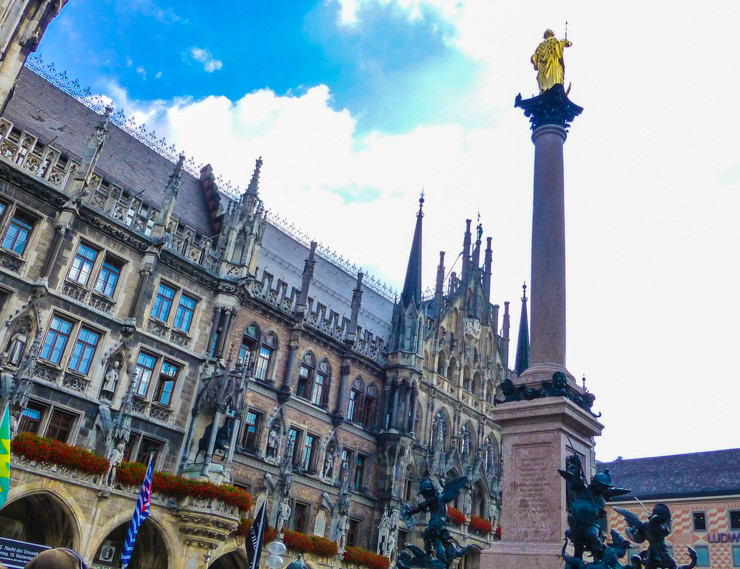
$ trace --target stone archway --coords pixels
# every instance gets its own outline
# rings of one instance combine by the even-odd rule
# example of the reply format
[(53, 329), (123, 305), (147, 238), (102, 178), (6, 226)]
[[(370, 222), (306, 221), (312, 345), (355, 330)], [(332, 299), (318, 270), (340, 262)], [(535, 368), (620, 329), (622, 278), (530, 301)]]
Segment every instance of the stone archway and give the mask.
[(54, 494), (43, 491), (28, 494), (5, 505), (0, 511), (0, 536), (53, 547), (61, 547), (74, 548), (79, 542), (79, 525), (73, 513), (64, 501)]
[[(149, 516), (139, 528), (131, 560), (128, 566), (131, 569), (169, 569), (169, 556), (164, 537), (161, 533), (155, 521)], [(94, 566), (100, 568), (115, 568), (120, 567), (120, 558), (126, 538), (130, 524), (130, 519), (119, 525), (106, 536), (97, 548), (93, 561)]]
[(246, 554), (242, 551), (234, 550), (219, 557), (209, 565), (209, 569), (247, 569), (248, 565), (248, 560)]

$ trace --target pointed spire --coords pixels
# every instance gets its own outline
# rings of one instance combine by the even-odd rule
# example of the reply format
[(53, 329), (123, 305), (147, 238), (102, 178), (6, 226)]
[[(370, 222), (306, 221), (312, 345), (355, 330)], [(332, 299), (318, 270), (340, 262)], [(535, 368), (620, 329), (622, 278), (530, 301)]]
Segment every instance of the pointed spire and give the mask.
[(175, 196), (177, 196), (180, 187), (181, 179), (181, 175), (185, 159), (185, 154), (181, 152), (177, 163), (173, 172), (169, 177), (167, 186), (165, 191), (167, 195), (171, 193)]
[(487, 244), (485, 252), (483, 280), (483, 290), (486, 301), (490, 303), (491, 282), (492, 268), (492, 237), (487, 237)]
[(527, 300), (526, 291), (527, 287), (526, 282), (523, 285), (523, 291), (521, 315), (519, 328), (515, 366), (515, 370), (519, 376), (529, 367), (530, 348), (529, 339)]
[(354, 345), (357, 331), (357, 325), (359, 313), (361, 307), (362, 289), (363, 272), (359, 270), (357, 277), (355, 289), (353, 291), (353, 295), (351, 305), (351, 313), (349, 325), (347, 329), (344, 341), (345, 344), (350, 346)]
[(440, 258), (436, 277), (435, 296), (434, 317), (436, 326), (439, 327), (441, 314), (443, 294), (445, 267), (444, 262), (445, 252), (440, 250)]
[(469, 282), (471, 246), (471, 221), (469, 218), (466, 222), (466, 229), (464, 239), (463, 254), (462, 273), (461, 278), (463, 282), (463, 286), (466, 290)]
[(302, 278), (302, 284), (296, 308), (296, 318), (300, 321), (302, 321), (306, 311), (310, 285), (314, 270), (315, 262), (315, 253), (317, 245), (317, 241), (311, 241), (310, 246), (309, 255), (305, 262)]
[(258, 194), (258, 189), (260, 172), (262, 164), (262, 157), (260, 156), (256, 161), (255, 167), (252, 178), (248, 187), (246, 191), (246, 194), (257, 196)]
[(502, 326), (502, 350), (501, 357), (505, 368), (508, 368), (509, 356), (510, 330), (510, 301), (504, 301), (504, 312)]
[(400, 300), (401, 304), (405, 307), (410, 305), (412, 301), (418, 306), (421, 304), (422, 268), (422, 225), (424, 197), (424, 192), (422, 191), (419, 201), (419, 210), (417, 214), (417, 219), (406, 275), (403, 289)]

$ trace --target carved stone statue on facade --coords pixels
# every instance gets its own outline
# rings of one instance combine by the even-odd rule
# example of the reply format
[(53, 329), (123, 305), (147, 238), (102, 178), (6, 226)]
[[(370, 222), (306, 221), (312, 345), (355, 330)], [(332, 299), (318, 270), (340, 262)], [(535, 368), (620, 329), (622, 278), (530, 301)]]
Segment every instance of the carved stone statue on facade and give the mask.
[(447, 483), (441, 493), (437, 492), (430, 478), (424, 478), (420, 479), (419, 492), (423, 500), (413, 507), (403, 506), (402, 515), (407, 519), (407, 523), (411, 525), (410, 515), (427, 510), (430, 514), (430, 518), (424, 533), (424, 551), (411, 544), (404, 544), (405, 550), (399, 554), (397, 565), (403, 569), (409, 569), (413, 567), (436, 569), (449, 569), (454, 559), (463, 556), (470, 546), (458, 549), (447, 527), (447, 504), (455, 499), (468, 481), (467, 477), (463, 476), (454, 479)]
[(271, 427), (268, 434), (268, 438), (266, 448), (266, 457), (269, 458), (276, 459), (280, 442), (280, 426), (276, 421)]
[(284, 527), (287, 523), (290, 517), (292, 510), (290, 506), (290, 497), (284, 497), (281, 501), (278, 507), (278, 515), (276, 529), (278, 533), (282, 532)]
[(112, 394), (115, 393), (120, 376), (118, 369), (120, 368), (121, 364), (119, 360), (112, 360), (109, 364), (103, 381), (102, 391)]
[(6, 355), (8, 364), (15, 366), (20, 366), (21, 363), (26, 350), (28, 339), (28, 330), (25, 326), (18, 329), (11, 337)]
[(463, 513), (468, 520), (472, 513), (472, 490), (469, 486), (463, 489), (462, 498)]
[(121, 441), (113, 448), (109, 450), (106, 456), (109, 462), (109, 466), (107, 471), (101, 479), (101, 486), (105, 485), (109, 487), (112, 487), (116, 477), (117, 468), (121, 465), (124, 455), (124, 442)]
[(334, 455), (335, 450), (333, 446), (329, 446), (326, 452), (324, 463), (322, 471), (323, 477), (327, 479), (331, 478), (333, 472), (335, 456)]

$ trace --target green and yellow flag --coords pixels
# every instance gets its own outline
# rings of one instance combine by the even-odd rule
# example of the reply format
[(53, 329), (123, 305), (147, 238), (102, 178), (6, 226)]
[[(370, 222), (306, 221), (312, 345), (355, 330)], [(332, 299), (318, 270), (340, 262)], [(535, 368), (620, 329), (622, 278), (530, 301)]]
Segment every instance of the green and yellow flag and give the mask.
[(6, 501), (8, 496), (10, 483), (10, 441), (11, 437), (10, 422), (9, 405), (6, 405), (3, 415), (2, 422), (0, 425), (0, 508)]

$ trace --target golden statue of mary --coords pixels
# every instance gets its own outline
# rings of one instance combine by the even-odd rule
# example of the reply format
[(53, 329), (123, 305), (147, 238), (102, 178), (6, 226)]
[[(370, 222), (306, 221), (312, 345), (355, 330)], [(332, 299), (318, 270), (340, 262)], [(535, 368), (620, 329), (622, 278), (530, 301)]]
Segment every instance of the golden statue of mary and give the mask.
[(544, 41), (540, 43), (531, 59), (534, 69), (538, 71), (537, 78), (541, 94), (555, 85), (564, 83), (564, 49), (572, 45), (567, 39), (561, 40), (556, 39), (553, 30), (547, 29), (544, 34)]

